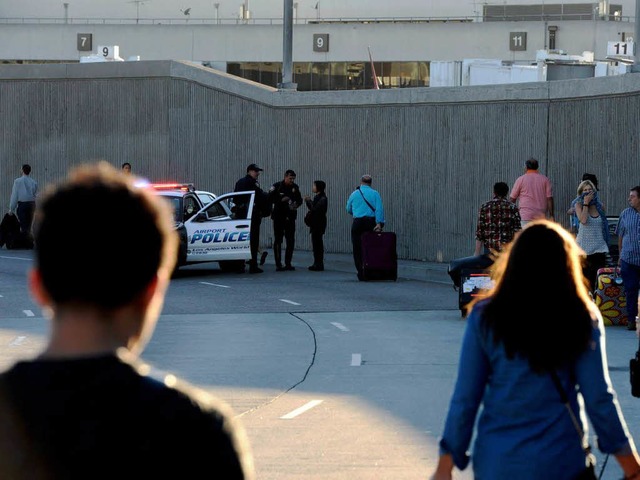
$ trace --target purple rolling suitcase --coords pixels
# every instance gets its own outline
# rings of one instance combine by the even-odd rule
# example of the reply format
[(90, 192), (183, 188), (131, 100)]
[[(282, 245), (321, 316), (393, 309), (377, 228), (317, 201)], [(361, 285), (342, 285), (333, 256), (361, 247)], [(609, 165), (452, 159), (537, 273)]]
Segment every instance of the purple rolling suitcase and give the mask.
[(362, 259), (363, 263), (362, 267), (363, 277), (364, 280), (397, 280), (397, 265), (396, 234), (393, 232), (365, 232), (362, 236)]

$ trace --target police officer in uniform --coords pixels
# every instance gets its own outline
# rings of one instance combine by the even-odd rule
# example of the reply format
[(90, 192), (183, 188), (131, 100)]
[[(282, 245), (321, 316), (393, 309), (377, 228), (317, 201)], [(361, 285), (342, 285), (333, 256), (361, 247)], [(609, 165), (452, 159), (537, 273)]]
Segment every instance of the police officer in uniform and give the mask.
[[(273, 204), (273, 211), (271, 217), (273, 221), (274, 235), (274, 243), (273, 248), (276, 267), (276, 271), (292, 271), (296, 269), (292, 264), (295, 240), (295, 224), (297, 216), (297, 209), (302, 203), (302, 197), (298, 185), (295, 183), (296, 175), (293, 170), (287, 170), (282, 181), (274, 183), (269, 192), (269, 196), (270, 200)], [(281, 250), (283, 239), (286, 239), (285, 258), (284, 267), (282, 263)]]
[[(250, 227), (250, 241), (251, 259), (249, 263), (249, 274), (263, 273), (262, 269), (258, 267), (258, 254), (260, 238), (260, 229), (262, 214), (262, 207), (264, 203), (268, 201), (268, 196), (261, 188), (257, 179), (263, 169), (253, 163), (248, 165), (246, 170), (247, 174), (236, 182), (234, 192), (245, 191), (256, 191), (255, 195)], [(237, 218), (246, 218), (248, 205), (236, 205), (236, 214)]]

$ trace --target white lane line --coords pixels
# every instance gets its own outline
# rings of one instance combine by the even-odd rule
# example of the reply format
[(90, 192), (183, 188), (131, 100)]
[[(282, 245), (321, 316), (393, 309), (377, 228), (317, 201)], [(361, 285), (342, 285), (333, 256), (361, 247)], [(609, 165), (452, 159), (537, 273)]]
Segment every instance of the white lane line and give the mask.
[(344, 325), (338, 322), (331, 322), (331, 324), (335, 326), (337, 328), (343, 331), (348, 332), (349, 330), (350, 329), (344, 326)]
[(15, 260), (24, 260), (29, 261), (33, 260), (31, 258), (15, 257), (4, 256), (0, 256), (0, 258), (4, 259)]
[(323, 402), (323, 400), (312, 400), (306, 404), (279, 418), (282, 419), (292, 419), (311, 409), (315, 407)]
[(361, 354), (352, 354), (351, 366), (361, 366), (362, 361), (362, 357)]
[(28, 317), (33, 317), (36, 315), (30, 310), (23, 310), (23, 313)]
[(0, 298), (3, 298), (3, 295), (0, 295)]
[(230, 288), (230, 286), (223, 285), (219, 284), (217, 284), (206, 282), (200, 282), (200, 283), (205, 285), (214, 286), (222, 288)]
[(17, 346), (21, 345), (25, 341), (27, 337), (25, 336), (18, 336), (11, 341), (9, 345), (12, 346)]
[(278, 299), (282, 302), (287, 303), (293, 305), (298, 305), (298, 306), (302, 304), (298, 303), (289, 300), (283, 299)]

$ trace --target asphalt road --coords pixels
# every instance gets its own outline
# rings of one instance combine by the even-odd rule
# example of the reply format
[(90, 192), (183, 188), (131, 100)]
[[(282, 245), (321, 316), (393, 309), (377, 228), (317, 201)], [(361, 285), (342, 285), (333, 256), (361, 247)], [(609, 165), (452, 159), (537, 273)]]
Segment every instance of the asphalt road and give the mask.
[[(296, 252), (294, 262), (299, 268), (294, 272), (277, 272), (268, 259), (261, 275), (222, 273), (216, 265), (191, 266), (178, 272), (172, 282), (156, 332), (143, 356), (159, 373), (172, 372), (200, 385), (227, 401), (246, 427), (255, 457), (258, 479), (425, 479), (437, 462), (437, 443), (455, 379), (460, 341), (465, 324), (457, 308), (457, 296), (446, 274), (446, 266), (402, 261), (397, 282), (358, 282), (348, 255), (328, 255), (325, 272), (308, 272), (305, 267), (311, 263), (309, 252)], [(26, 290), (26, 273), (31, 263), (31, 252), (0, 250), (0, 345), (0, 368), (6, 368), (16, 359), (35, 355), (42, 347), (48, 324)], [(640, 435), (640, 402), (629, 395), (627, 363), (638, 345), (633, 333), (615, 327), (608, 329), (610, 372), (631, 432)], [(620, 478), (621, 474), (614, 460), (608, 462), (602, 479)], [(469, 469), (455, 478), (472, 479)], [(599, 454), (600, 468), (605, 459)]]

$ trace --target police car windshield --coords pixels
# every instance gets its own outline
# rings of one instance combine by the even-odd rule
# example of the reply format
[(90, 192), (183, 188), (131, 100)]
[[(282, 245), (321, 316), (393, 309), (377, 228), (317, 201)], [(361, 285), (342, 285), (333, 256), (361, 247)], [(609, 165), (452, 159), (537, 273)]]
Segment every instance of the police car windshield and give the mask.
[(173, 208), (174, 215), (174, 219), (177, 223), (181, 221), (180, 215), (181, 211), (181, 198), (179, 197), (165, 197), (170, 203)]

